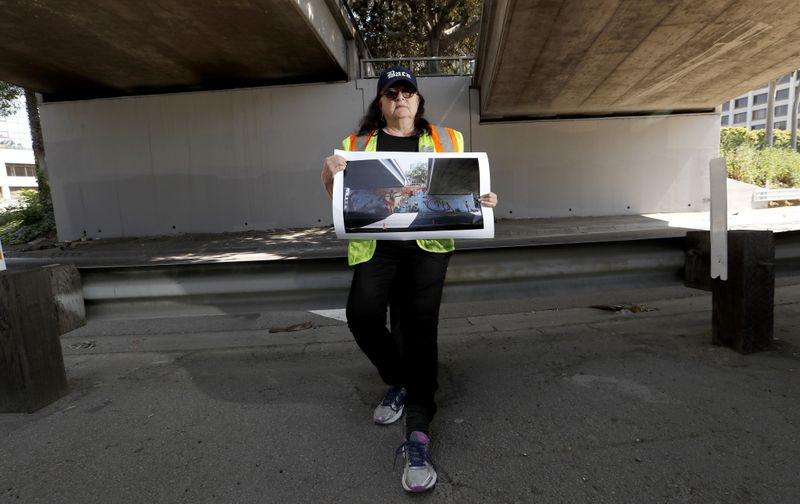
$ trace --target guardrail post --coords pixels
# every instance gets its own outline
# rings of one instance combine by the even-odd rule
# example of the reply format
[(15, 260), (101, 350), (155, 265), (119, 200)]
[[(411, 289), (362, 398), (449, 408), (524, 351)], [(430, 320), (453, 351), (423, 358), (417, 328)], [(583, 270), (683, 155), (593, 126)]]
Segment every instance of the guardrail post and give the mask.
[(85, 314), (79, 273), (74, 266), (62, 266), (56, 265), (28, 271), (0, 271), (0, 413), (17, 412), (31, 413), (62, 397), (68, 390), (61, 346), (60, 335), (85, 324)]
[(712, 280), (712, 344), (728, 346), (741, 353), (745, 354), (768, 349), (773, 341), (775, 272), (774, 236), (771, 231), (753, 231), (737, 230), (728, 232), (728, 279), (724, 281), (717, 279)]
[(708, 231), (690, 231), (686, 233), (685, 264), (684, 285), (687, 287), (707, 291), (712, 291), (712, 281), (710, 269), (710, 235)]
[(688, 287), (712, 292), (712, 344), (730, 347), (743, 354), (769, 349), (773, 339), (775, 269), (774, 236), (771, 231), (754, 231), (737, 230), (728, 232), (727, 280), (710, 277), (711, 252), (709, 231), (694, 231), (687, 233), (686, 263), (684, 284)]

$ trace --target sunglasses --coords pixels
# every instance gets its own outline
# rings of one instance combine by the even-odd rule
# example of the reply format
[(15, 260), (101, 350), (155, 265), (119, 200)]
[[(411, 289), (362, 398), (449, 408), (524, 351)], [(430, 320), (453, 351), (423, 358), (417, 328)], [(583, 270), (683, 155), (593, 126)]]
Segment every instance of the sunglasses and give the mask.
[(409, 99), (418, 93), (414, 90), (404, 89), (399, 90), (394, 88), (387, 88), (381, 94), (390, 100), (396, 100), (401, 93), (405, 99)]

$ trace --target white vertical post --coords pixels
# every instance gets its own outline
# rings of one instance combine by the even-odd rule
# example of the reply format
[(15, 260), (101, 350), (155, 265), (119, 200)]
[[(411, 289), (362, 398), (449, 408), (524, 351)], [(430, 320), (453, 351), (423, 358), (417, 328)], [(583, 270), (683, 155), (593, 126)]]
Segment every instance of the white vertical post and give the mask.
[(710, 247), (711, 263), (710, 268), (711, 278), (718, 278), (723, 281), (727, 280), (728, 249), (727, 244), (727, 175), (725, 158), (715, 158), (710, 161), (710, 193), (711, 197), (710, 210)]
[(6, 267), (6, 263), (2, 248), (2, 244), (0, 241), (0, 271), (3, 271), (7, 269)]

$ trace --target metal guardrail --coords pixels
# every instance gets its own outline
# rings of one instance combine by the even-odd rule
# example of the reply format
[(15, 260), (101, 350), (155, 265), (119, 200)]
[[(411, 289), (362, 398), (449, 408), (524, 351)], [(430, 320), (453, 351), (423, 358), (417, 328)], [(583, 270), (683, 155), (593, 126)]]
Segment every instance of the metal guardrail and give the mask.
[(411, 57), (389, 58), (372, 58), (360, 60), (360, 78), (377, 78), (381, 70), (391, 65), (401, 65), (411, 69), (418, 76), (470, 76), (474, 74), (476, 60), (474, 56), (448, 56), (444, 57)]
[[(352, 272), (342, 258), (277, 261), (149, 266), (121, 268), (81, 268), (87, 315), (90, 319), (119, 318), (138, 314), (171, 316), (280, 310), (304, 310), (342, 307), (346, 298)], [(491, 299), (512, 299), (582, 292), (601, 292), (616, 288), (662, 287), (683, 284), (683, 271), (685, 264), (685, 239), (680, 238), (518, 247), (458, 251), (451, 262), (445, 287), (444, 302), (464, 302)], [(800, 281), (800, 232), (776, 233), (776, 280)]]
[(766, 202), (773, 201), (796, 200), (800, 200), (800, 188), (789, 188), (787, 189), (769, 189), (757, 190), (752, 193), (752, 202)]

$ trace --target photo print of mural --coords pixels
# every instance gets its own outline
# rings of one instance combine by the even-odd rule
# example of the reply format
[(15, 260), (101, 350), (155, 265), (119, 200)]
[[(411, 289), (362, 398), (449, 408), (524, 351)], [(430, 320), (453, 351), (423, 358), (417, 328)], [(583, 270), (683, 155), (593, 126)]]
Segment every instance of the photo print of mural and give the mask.
[(484, 225), (484, 210), (478, 200), (480, 193), (480, 178), (479, 161), (475, 158), (464, 158), (418, 157), (413, 159), (403, 158), (350, 160), (344, 173), (343, 200), (344, 226), (347, 232), (372, 233), (407, 231), (447, 231), (481, 229)]

